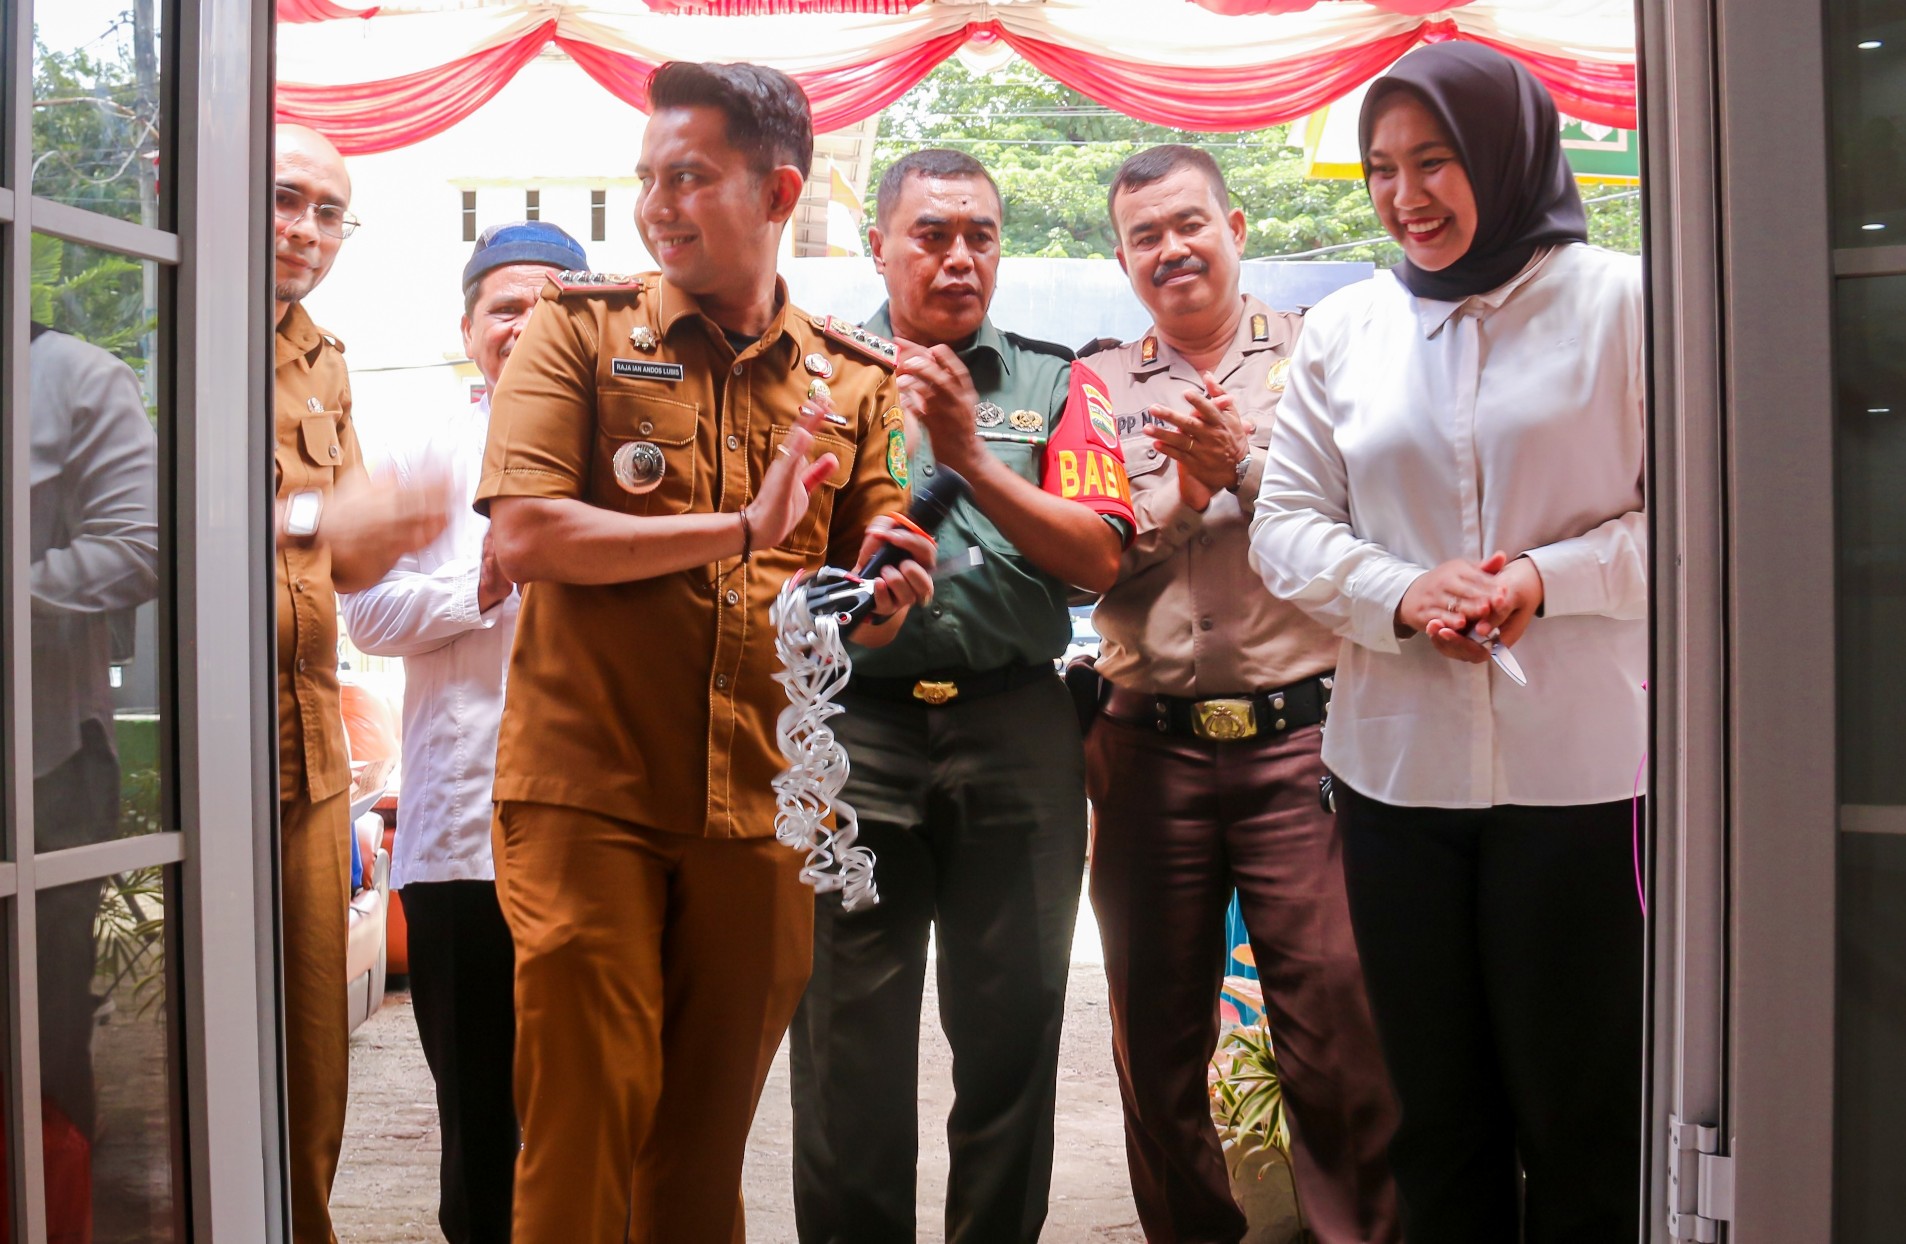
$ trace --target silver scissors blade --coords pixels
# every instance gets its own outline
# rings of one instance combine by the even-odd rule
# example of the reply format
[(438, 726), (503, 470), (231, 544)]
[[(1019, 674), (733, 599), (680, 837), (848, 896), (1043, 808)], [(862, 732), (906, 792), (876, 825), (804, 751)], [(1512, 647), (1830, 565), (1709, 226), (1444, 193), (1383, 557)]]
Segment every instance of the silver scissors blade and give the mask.
[(1494, 636), (1485, 637), (1480, 631), (1480, 622), (1466, 633), (1468, 638), (1487, 647), (1491, 660), (1510, 678), (1520, 686), (1528, 686), (1528, 678), (1510, 648)]

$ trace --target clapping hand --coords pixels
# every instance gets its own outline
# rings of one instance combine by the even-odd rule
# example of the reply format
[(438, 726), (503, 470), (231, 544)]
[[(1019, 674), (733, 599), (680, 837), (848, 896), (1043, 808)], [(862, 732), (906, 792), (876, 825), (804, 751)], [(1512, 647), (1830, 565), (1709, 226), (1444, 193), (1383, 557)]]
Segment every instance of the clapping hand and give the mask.
[(1235, 399), (1223, 389), (1211, 372), (1203, 372), (1204, 390), (1186, 388), (1183, 394), (1191, 410), (1182, 412), (1159, 404), (1147, 408), (1153, 421), (1149, 434), (1160, 452), (1179, 464), (1179, 490), (1185, 504), (1202, 513), (1213, 495), (1236, 484), (1238, 464), (1251, 452), (1250, 425), (1237, 413)]

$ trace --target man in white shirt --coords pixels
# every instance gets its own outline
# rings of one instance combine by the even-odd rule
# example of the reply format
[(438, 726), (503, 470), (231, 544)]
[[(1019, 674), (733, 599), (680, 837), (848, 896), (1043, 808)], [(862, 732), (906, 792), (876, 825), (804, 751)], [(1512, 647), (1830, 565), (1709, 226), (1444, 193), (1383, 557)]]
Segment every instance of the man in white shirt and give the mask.
[(346, 630), (361, 651), (405, 658), (403, 786), (391, 881), (401, 895), (409, 930), (411, 990), (418, 1031), (436, 1084), (442, 1134), (440, 1226), (451, 1244), (510, 1240), (514, 1162), (520, 1144), (512, 1096), (514, 948), (496, 896), (491, 847), (492, 785), (506, 674), (520, 597), (493, 554), (488, 520), (471, 509), (488, 433), (491, 392), (553, 269), (586, 270), (584, 249), (560, 228), (543, 222), (514, 222), (484, 230), (464, 271), (463, 342), (487, 386), (482, 399), (410, 437), (397, 437), (388, 464), (402, 486), (437, 477), (448, 484), (449, 522), (437, 541), (403, 558), (379, 584), (345, 601)]

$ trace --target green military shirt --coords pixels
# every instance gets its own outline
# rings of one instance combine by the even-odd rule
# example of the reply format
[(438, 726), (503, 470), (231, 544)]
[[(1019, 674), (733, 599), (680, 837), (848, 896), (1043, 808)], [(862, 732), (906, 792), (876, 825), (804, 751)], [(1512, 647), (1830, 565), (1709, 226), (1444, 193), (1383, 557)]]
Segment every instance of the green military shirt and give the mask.
[[(936, 532), (939, 562), (946, 564), (978, 545), (982, 559), (977, 567), (938, 580), (932, 603), (914, 608), (894, 641), (879, 649), (851, 647), (855, 671), (869, 676), (911, 678), (935, 671), (957, 669), (989, 670), (1009, 665), (1051, 662), (1063, 653), (1071, 636), (1067, 585), (1036, 567), (968, 499), (959, 502)], [(1072, 353), (1064, 347), (1000, 332), (988, 318), (958, 356), (971, 374), (981, 404), (976, 410), (977, 431), (989, 451), (1028, 481), (1041, 485), (1048, 441), (1067, 410)], [(923, 433), (911, 438), (909, 461), (910, 478), (916, 489), (936, 471), (930, 440)], [(893, 335), (888, 309), (884, 304), (864, 325), (884, 338)]]

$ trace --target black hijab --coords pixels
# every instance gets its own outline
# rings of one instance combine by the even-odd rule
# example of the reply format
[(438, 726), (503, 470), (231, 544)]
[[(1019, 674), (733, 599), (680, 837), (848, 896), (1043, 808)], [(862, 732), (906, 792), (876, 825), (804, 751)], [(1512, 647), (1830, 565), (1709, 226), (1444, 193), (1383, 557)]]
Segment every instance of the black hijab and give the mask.
[(1478, 218), (1473, 242), (1463, 257), (1439, 272), (1423, 271), (1406, 259), (1393, 270), (1404, 286), (1419, 297), (1451, 302), (1496, 288), (1519, 274), (1540, 247), (1586, 240), (1586, 218), (1574, 178), (1561, 149), (1557, 110), (1549, 93), (1521, 63), (1492, 49), (1470, 42), (1450, 41), (1419, 48), (1405, 56), (1367, 92), (1359, 120), (1360, 152), (1367, 170), (1372, 126), (1382, 101), (1402, 90), (1415, 95), (1438, 117), (1451, 138), (1474, 190)]

